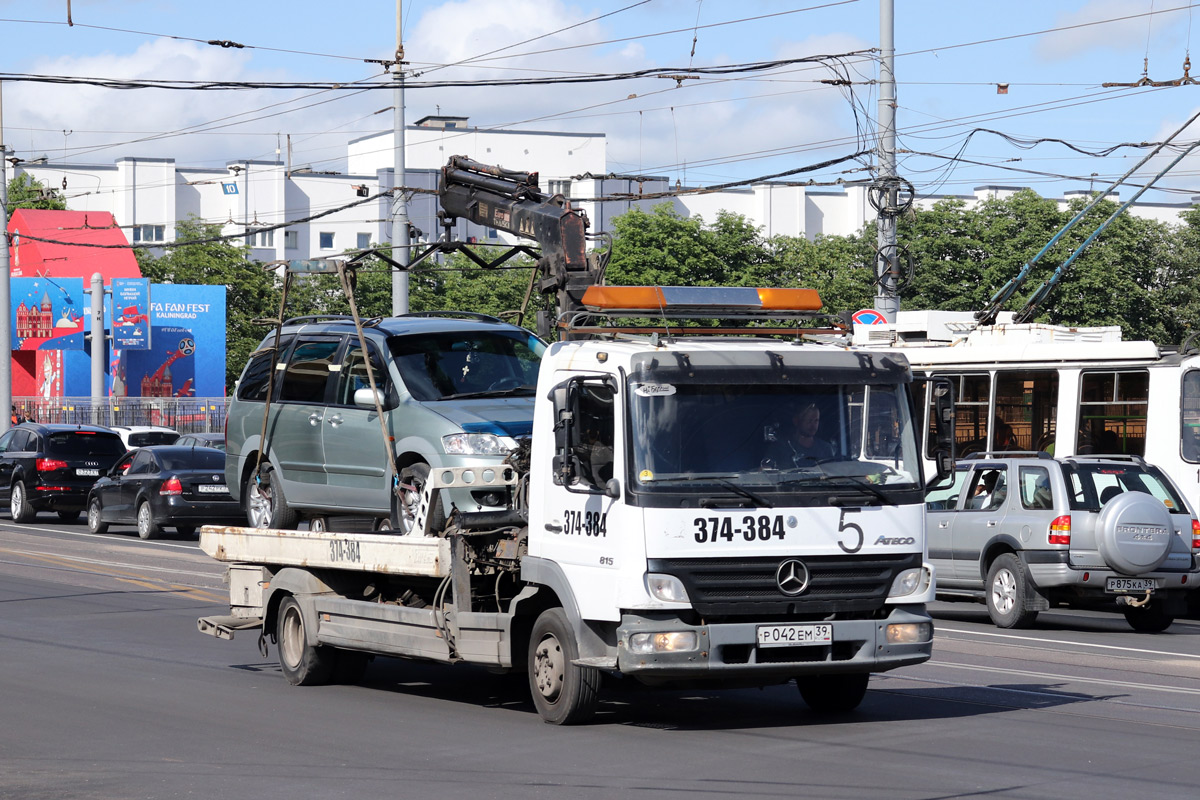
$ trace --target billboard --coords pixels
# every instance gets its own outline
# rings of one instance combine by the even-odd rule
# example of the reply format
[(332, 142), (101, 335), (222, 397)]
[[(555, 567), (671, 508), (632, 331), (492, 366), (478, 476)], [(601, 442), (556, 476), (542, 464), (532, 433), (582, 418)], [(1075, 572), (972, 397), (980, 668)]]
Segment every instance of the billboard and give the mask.
[(83, 291), (82, 278), (15, 277), (10, 279), (12, 334), (13, 350), (70, 349), (83, 348), (83, 337), (72, 334), (83, 334), (87, 319), (88, 298)]
[(112, 347), (122, 350), (145, 350), (150, 348), (150, 320), (149, 316), (150, 284), (147, 278), (114, 278), (111, 283), (111, 297), (110, 318), (112, 322)]

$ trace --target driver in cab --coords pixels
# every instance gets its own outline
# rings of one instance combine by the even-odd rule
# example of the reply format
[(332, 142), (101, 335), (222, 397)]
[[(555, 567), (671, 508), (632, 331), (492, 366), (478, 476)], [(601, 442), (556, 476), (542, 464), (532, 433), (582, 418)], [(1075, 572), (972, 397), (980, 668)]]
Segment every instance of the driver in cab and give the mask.
[(790, 425), (783, 435), (775, 440), (769, 448), (767, 462), (773, 462), (775, 469), (809, 466), (833, 458), (835, 452), (829, 442), (819, 437), (821, 415), (820, 410), (814, 403), (801, 403), (794, 408), (790, 420)]

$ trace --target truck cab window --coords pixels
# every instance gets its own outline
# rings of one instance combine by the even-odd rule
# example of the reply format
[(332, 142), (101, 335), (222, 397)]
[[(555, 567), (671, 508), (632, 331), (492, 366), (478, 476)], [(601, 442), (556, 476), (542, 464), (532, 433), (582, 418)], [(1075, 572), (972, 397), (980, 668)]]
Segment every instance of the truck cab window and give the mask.
[(614, 392), (611, 386), (599, 384), (583, 383), (580, 387), (576, 423), (578, 435), (573, 450), (580, 466), (580, 478), (584, 483), (597, 488), (603, 487), (613, 476), (615, 431), (614, 410)]

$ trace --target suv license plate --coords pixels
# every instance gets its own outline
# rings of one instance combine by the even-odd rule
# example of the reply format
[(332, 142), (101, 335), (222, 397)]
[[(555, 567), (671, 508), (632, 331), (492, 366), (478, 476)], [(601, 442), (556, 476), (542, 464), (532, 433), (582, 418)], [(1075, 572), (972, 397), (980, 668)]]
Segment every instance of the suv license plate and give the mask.
[(1109, 577), (1106, 581), (1106, 592), (1114, 593), (1125, 592), (1143, 592), (1148, 591), (1152, 592), (1156, 588), (1154, 579), (1142, 578), (1123, 578)]
[(99, 469), (94, 469), (81, 468), (76, 470), (76, 474), (79, 476), (91, 477), (95, 477), (99, 475)]
[(814, 645), (826, 645), (832, 643), (832, 624), (820, 624), (792, 625), (780, 625), (758, 626), (757, 631), (757, 644), (761, 647), (801, 646)]
[(228, 493), (227, 485), (222, 484), (201, 484), (196, 487), (198, 492), (207, 494)]

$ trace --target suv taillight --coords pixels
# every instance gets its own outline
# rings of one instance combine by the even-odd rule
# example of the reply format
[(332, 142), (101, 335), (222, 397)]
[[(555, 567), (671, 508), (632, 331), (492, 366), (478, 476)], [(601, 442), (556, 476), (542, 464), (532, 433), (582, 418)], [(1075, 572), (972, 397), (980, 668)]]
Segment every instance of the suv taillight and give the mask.
[(1193, 518), (1192, 521), (1192, 548), (1196, 550), (1200, 550), (1200, 520)]
[(36, 470), (40, 472), (52, 471), (69, 468), (68, 462), (62, 460), (46, 458), (37, 458), (35, 464)]
[(1049, 529), (1048, 544), (1070, 545), (1071, 541), (1071, 519), (1070, 515), (1063, 515), (1054, 519), (1051, 523)]
[(160, 490), (160, 495), (182, 495), (182, 485), (177, 477), (173, 477), (162, 483)]

